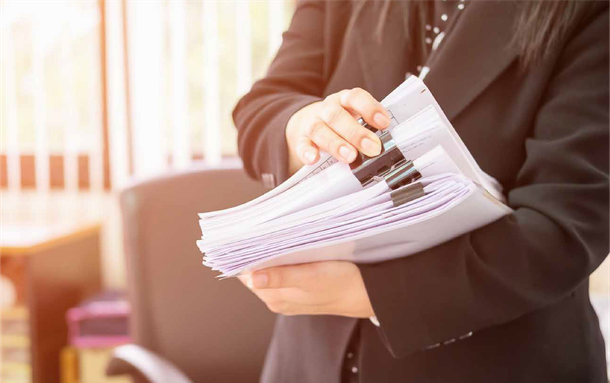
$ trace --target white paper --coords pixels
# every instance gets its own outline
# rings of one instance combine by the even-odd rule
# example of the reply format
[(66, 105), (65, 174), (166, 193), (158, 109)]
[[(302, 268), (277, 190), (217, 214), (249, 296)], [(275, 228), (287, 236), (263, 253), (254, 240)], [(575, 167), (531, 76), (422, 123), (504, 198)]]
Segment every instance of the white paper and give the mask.
[(203, 264), (220, 272), (221, 277), (235, 276), (244, 271), (272, 266), (326, 260), (347, 260), (355, 262), (376, 262), (410, 255), (429, 248), (490, 223), (513, 211), (500, 201), (504, 201), (500, 184), (482, 171), (423, 82), (415, 77), (410, 77), (382, 101), (392, 116), (390, 134), (405, 158), (413, 161), (413, 166), (423, 178), (413, 181), (420, 183), (424, 194), (418, 198), (397, 206), (391, 195), (414, 185), (403, 186), (397, 191), (391, 190), (384, 178), (377, 177), (364, 187), (352, 173), (349, 165), (340, 163), (324, 153), (315, 165), (304, 167), (286, 182), (262, 196), (245, 204), (225, 210), (200, 214), (201, 239), (196, 243), (204, 254)]

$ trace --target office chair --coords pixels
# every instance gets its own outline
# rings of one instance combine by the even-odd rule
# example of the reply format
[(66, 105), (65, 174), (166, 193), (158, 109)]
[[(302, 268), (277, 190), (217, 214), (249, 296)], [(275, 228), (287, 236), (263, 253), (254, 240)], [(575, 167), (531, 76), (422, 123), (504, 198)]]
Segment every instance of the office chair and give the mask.
[(120, 198), (124, 229), (124, 243), (127, 261), (128, 289), (132, 310), (130, 318), (130, 331), (134, 344), (121, 346), (116, 349), (108, 368), (108, 375), (128, 373), (137, 381), (149, 381), (154, 383), (211, 382), (251, 383), (258, 381), (271, 335), (275, 316), (236, 279), (218, 280), (215, 273), (202, 265), (202, 256), (195, 243), (201, 236), (197, 213), (231, 207), (253, 199), (264, 192), (262, 185), (248, 179), (239, 163), (214, 168), (199, 167), (187, 172), (175, 173), (131, 185), (121, 193)]

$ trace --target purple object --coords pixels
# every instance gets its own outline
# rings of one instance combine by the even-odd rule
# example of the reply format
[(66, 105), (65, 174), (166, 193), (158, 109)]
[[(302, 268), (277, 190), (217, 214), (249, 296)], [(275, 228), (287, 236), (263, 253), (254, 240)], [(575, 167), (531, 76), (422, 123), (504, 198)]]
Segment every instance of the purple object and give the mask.
[(131, 342), (128, 329), (128, 319), (130, 311), (130, 305), (121, 292), (105, 292), (85, 301), (80, 305), (69, 310), (66, 315), (68, 327), (68, 341), (70, 345), (83, 348), (96, 348), (111, 347)]

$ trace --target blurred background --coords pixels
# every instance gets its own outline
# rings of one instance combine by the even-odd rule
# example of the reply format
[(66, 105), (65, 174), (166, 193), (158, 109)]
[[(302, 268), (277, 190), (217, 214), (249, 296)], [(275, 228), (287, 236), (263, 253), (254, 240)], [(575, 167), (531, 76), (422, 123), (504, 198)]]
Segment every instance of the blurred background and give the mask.
[[(281, 34), (290, 21), (296, 1), (1, 1), (1, 130), (0, 131), (3, 351), (2, 382), (30, 381), (32, 372), (23, 362), (31, 361), (35, 341), (34, 308), (56, 302), (57, 295), (46, 298), (49, 302), (40, 302), (50, 287), (36, 283), (49, 278), (41, 269), (57, 274), (57, 269), (72, 269), (73, 274), (81, 274), (80, 287), (70, 300), (84, 299), (99, 291), (126, 289), (125, 265), (121, 214), (117, 197), (121, 189), (145, 179), (198, 166), (221, 166), (223, 163), (237, 161), (236, 132), (230, 114), (238, 98), (246, 93), (254, 80), (262, 76), (282, 41)], [(40, 252), (51, 262), (39, 267), (36, 260)], [(83, 265), (70, 258), (88, 252)], [(64, 279), (77, 280), (79, 275), (66, 275)], [(193, 236), (191, 246), (196, 251)], [(44, 381), (56, 381), (54, 376)]]
[[(253, 81), (263, 76), (280, 43), (294, 10), (296, 0), (212, 1), (163, 0), (157, 1), (102, 0), (92, 1), (5, 1), (0, 2), (1, 24), (1, 108), (0, 151), (2, 331), (1, 382), (101, 382), (112, 347), (131, 341), (125, 324), (131, 308), (124, 295), (128, 287), (124, 242), (125, 230), (119, 200), (120, 191), (168, 174), (239, 165), (231, 111), (240, 96), (247, 92)], [(610, 267), (607, 263), (595, 273), (591, 287), (596, 307), (603, 313), (605, 330), (609, 332)], [(94, 323), (101, 317), (113, 323), (112, 329)], [(172, 206), (161, 200), (156, 207), (161, 210)], [(101, 310), (90, 310), (92, 302)]]

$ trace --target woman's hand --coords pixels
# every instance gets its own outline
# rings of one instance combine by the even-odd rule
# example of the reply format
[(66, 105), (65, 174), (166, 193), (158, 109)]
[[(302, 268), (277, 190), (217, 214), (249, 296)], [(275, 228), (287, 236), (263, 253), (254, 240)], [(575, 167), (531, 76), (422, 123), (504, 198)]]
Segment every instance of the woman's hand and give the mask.
[(311, 104), (297, 111), (289, 120), (285, 132), (289, 150), (290, 166), (291, 173), (295, 172), (305, 164), (313, 164), (318, 160), (320, 149), (329, 153), (340, 161), (346, 163), (350, 163), (355, 160), (358, 150), (368, 156), (377, 156), (381, 150), (381, 142), (375, 134), (357, 123), (357, 119), (361, 117), (370, 125), (378, 129), (384, 129), (389, 126), (390, 122), (387, 110), (367, 92), (359, 88), (354, 88), (329, 95), (325, 100)]
[(360, 271), (356, 265), (350, 262), (338, 261), (327, 261), (296, 265), (274, 267), (239, 276), (240, 280), (263, 301), (272, 312), (287, 315), (334, 315), (361, 318), (367, 318), (375, 315), (372, 308)]

